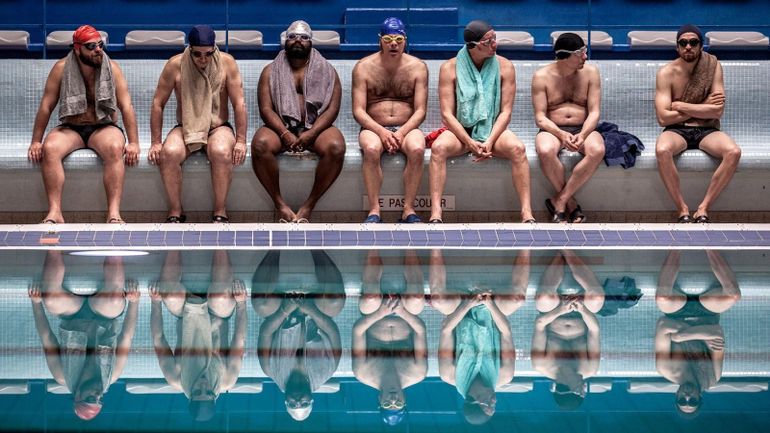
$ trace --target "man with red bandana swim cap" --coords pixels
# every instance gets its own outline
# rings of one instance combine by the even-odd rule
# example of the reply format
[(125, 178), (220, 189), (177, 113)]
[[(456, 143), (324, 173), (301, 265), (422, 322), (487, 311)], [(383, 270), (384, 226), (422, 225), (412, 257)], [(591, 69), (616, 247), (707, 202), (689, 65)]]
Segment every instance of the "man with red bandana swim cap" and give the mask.
[[(703, 51), (703, 37), (699, 28), (693, 25), (684, 25), (677, 33), (677, 48), (678, 58), (658, 70), (656, 81), (655, 106), (658, 123), (665, 128), (656, 142), (656, 155), (659, 172), (666, 189), (677, 207), (678, 223), (696, 222), (701, 223), (710, 223), (708, 212), (710, 207), (730, 181), (736, 170), (742, 151), (731, 137), (720, 130), (720, 121), (725, 105), (725, 93), (722, 67), (716, 57)], [(710, 181), (705, 196), (692, 216), (681, 192), (678, 173), (674, 161), (674, 156), (691, 149), (699, 149), (721, 161)]]
[[(137, 164), (139, 152), (137, 124), (125, 77), (116, 62), (109, 59), (104, 51), (104, 43), (99, 32), (91, 26), (85, 25), (74, 31), (72, 49), (66, 57), (56, 62), (48, 76), (43, 95), (34, 123), (31, 143), (28, 152), (29, 161), (40, 163), (49, 207), (44, 223), (64, 223), (61, 205), (64, 180), (63, 158), (78, 149), (88, 148), (95, 151), (103, 161), (104, 169), (103, 179), (107, 197), (107, 223), (122, 223), (120, 208), (124, 177), (125, 165), (131, 166)], [(44, 132), (54, 108), (58, 103), (60, 124), (43, 139)], [(127, 145), (122, 129), (117, 125), (117, 110), (120, 110), (128, 139)]]
[[(232, 55), (218, 51), (214, 29), (207, 25), (195, 25), (188, 34), (188, 46), (183, 53), (173, 56), (166, 64), (161, 74), (153, 101), (151, 115), (151, 146), (148, 156), (150, 162), (159, 166), (167, 195), (168, 205), (167, 223), (181, 223), (186, 221), (182, 204), (182, 164), (194, 152), (204, 150), (210, 164), (214, 201), (212, 221), (216, 223), (228, 222), (226, 203), (234, 166), (245, 162), (246, 146), (247, 116), (241, 75), (237, 64)], [(164, 143), (162, 139), (163, 110), (173, 90), (176, 100), (177, 123), (169, 132)], [(229, 121), (228, 101), (233, 105), (235, 132)]]
[(404, 194), (404, 206), (399, 222), (410, 223), (422, 222), (414, 210), (414, 203), (421, 179), (424, 165), (425, 139), (419, 128), (426, 116), (428, 71), (424, 62), (404, 52), (407, 40), (404, 24), (398, 18), (390, 17), (383, 22), (379, 36), (380, 51), (361, 59), (353, 69), (352, 84), (353, 116), (361, 126), (359, 141), (363, 156), (362, 171), (369, 203), (369, 214), (364, 222), (371, 223), (383, 222), (380, 215), (379, 197), (383, 176), (380, 160), (383, 152), (394, 154), (401, 151), (406, 157), (407, 161), (403, 176)]

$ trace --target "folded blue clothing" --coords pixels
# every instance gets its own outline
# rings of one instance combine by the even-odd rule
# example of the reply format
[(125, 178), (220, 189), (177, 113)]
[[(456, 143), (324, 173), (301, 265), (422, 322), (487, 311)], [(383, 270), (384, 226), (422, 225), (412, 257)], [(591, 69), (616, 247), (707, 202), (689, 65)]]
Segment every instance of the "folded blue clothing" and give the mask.
[(620, 131), (617, 125), (609, 122), (601, 122), (596, 129), (603, 137), (605, 145), (605, 155), (604, 159), (607, 166), (619, 165), (626, 169), (634, 166), (636, 158), (644, 149), (643, 143), (635, 136), (627, 132)]

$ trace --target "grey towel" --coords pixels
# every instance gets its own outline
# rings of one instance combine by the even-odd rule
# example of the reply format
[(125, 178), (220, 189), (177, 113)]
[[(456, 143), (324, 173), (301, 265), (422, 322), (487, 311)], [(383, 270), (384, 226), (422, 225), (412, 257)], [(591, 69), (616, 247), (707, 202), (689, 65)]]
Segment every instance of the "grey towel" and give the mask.
[[(59, 119), (62, 121), (67, 117), (83, 114), (87, 111), (87, 98), (85, 84), (76, 59), (74, 51), (70, 51), (66, 58), (60, 91), (59, 110)], [(114, 82), (109, 58), (105, 52), (95, 85), (95, 112), (98, 123), (112, 123), (112, 116), (117, 110)]]
[(269, 84), (271, 96), (274, 108), (289, 128), (296, 128), (300, 126), (310, 129), (316, 120), (329, 106), (333, 92), (336, 76), (336, 72), (331, 65), (317, 50), (312, 48), (304, 78), (303, 87), (305, 102), (305, 123), (301, 126), (302, 113), (299, 105), (291, 69), (284, 49), (280, 52), (272, 64)]
[(181, 121), (183, 132), (183, 138), (190, 151), (198, 150), (207, 143), (210, 130), (224, 123), (220, 116), (220, 94), (223, 81), (223, 68), (221, 64), (221, 57), (218, 48), (214, 47), (214, 53), (205, 71), (201, 71), (195, 65), (191, 53), (190, 46), (184, 52), (181, 59), (181, 98), (182, 106)]

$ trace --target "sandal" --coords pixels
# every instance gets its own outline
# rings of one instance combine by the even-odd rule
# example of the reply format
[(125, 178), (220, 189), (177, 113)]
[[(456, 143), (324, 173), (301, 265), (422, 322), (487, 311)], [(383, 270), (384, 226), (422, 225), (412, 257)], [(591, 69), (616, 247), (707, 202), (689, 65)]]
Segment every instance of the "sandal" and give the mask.
[(688, 224), (693, 222), (693, 220), (688, 213), (683, 215), (679, 216), (677, 220), (677, 223), (684, 224)]
[(227, 216), (221, 215), (213, 215), (212, 220), (213, 223), (227, 223), (229, 222), (229, 218)]
[(443, 223), (443, 220), (438, 218), (434, 218), (434, 219), (429, 220), (429, 223), (436, 223), (440, 224)]
[(532, 218), (522, 221), (522, 223), (529, 224), (535, 224), (537, 222), (535, 218)]
[(711, 222), (709, 217), (705, 214), (694, 217), (693, 223), (694, 222), (697, 223), (701, 223), (701, 224), (705, 223), (709, 223)]
[(580, 205), (576, 205), (575, 209), (569, 214), (569, 221), (572, 223), (577, 223), (577, 224), (585, 222), (587, 219), (586, 215), (584, 214)]
[(120, 218), (115, 217), (108, 219), (107, 223), (110, 224), (116, 223), (117, 224), (125, 224), (125, 221)]
[(178, 216), (170, 216), (166, 218), (165, 223), (184, 223), (186, 220), (186, 215), (182, 214)]

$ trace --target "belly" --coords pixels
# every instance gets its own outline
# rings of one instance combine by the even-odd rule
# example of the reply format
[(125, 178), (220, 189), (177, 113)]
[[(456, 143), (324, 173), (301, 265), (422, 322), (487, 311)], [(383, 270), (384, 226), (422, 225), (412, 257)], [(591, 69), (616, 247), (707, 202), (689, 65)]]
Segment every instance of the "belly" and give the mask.
[(550, 324), (550, 332), (566, 340), (577, 338), (585, 334), (586, 330), (585, 324), (582, 319), (572, 318), (565, 318), (559, 317)]
[(550, 120), (560, 126), (578, 126), (584, 123), (587, 116), (587, 111), (585, 107), (572, 103), (566, 103), (550, 108), (548, 111), (547, 115)]
[(379, 124), (383, 126), (401, 126), (410, 118), (414, 111), (411, 103), (405, 101), (393, 100), (382, 100), (371, 104), (367, 107), (367, 113)]
[(368, 331), (371, 337), (384, 342), (389, 342), (402, 341), (408, 339), (411, 332), (411, 329), (405, 321), (399, 317), (393, 316), (386, 316), (371, 327)]

